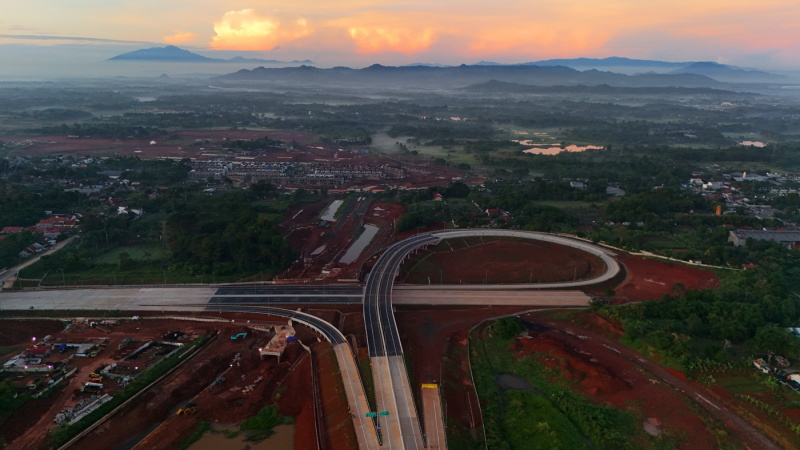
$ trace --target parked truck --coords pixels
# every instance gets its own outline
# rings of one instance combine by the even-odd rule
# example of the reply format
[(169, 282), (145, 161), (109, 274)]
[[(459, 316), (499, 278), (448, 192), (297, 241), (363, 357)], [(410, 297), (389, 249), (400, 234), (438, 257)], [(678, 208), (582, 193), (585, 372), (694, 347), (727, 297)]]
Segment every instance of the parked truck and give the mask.
[(100, 383), (92, 382), (86, 382), (82, 388), (81, 389), (82, 392), (93, 391), (99, 391), (103, 389), (104, 385)]

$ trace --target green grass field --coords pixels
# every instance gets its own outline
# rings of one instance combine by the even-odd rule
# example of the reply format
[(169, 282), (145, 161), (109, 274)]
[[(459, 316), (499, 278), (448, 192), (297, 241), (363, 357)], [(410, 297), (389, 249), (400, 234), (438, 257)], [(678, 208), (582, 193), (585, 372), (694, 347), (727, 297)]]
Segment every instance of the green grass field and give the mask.
[(372, 136), (372, 148), (395, 157), (402, 157), (403, 160), (411, 161), (412, 156), (409, 154), (405, 154), (397, 144), (398, 142), (407, 145), (409, 151), (417, 151), (418, 154), (415, 158), (415, 162), (420, 163), (430, 159), (439, 158), (445, 159), (452, 164), (466, 163), (473, 167), (480, 167), (480, 162), (474, 155), (463, 152), (463, 145), (456, 145), (449, 148), (435, 145), (431, 146), (412, 144), (407, 143), (408, 136), (400, 136), (393, 138), (383, 133), (377, 133)]
[(118, 263), (120, 254), (127, 252), (131, 259), (138, 261), (159, 260), (164, 257), (161, 247), (157, 244), (146, 244), (148, 245), (119, 247), (112, 249), (94, 258), (92, 264), (110, 265), (114, 265)]
[[(484, 329), (472, 333), (470, 340), (471, 362), (477, 390), (482, 402), (485, 406), (483, 413), (488, 448), (515, 449), (544, 448), (584, 448), (615, 449), (670, 446), (668, 442), (657, 443), (640, 428), (635, 426), (636, 417), (631, 413), (606, 405), (595, 404), (570, 389), (570, 384), (531, 357), (517, 358), (510, 352), (508, 340), (495, 335), (490, 336)], [(523, 379), (541, 394), (519, 390), (501, 390), (495, 378), (501, 374), (511, 374)]]

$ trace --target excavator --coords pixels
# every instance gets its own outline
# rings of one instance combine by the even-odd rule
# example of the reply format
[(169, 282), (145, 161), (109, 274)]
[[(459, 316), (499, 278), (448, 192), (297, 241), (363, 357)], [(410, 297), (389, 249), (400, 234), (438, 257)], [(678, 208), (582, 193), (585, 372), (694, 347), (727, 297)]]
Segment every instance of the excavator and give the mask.
[(177, 410), (176, 415), (177, 416), (187, 416), (195, 414), (197, 410), (197, 406), (195, 402), (190, 402), (185, 405)]

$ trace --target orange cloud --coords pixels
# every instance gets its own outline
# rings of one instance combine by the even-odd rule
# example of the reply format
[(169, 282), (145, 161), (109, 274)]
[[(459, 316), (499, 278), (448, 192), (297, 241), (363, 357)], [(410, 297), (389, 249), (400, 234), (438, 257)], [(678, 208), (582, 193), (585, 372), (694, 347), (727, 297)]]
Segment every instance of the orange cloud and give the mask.
[(349, 28), (349, 35), (356, 44), (358, 53), (379, 53), (389, 51), (404, 53), (408, 54), (421, 52), (427, 50), (435, 40), (435, 35), (433, 31), (429, 29), (419, 30), (400, 28), (368, 27), (367, 26)]
[(492, 28), (481, 30), (473, 35), (468, 48), (468, 53), (474, 56), (488, 56), (499, 53), (522, 55), (538, 55), (544, 57), (563, 57), (592, 52), (602, 48), (614, 34), (580, 26), (573, 28), (564, 27), (559, 25), (538, 24), (534, 27), (516, 28)]
[(214, 23), (215, 36), (213, 36), (210, 45), (213, 49), (222, 50), (269, 50), (275, 47), (301, 38), (310, 35), (313, 31), (306, 20), (302, 18), (296, 20), (286, 25), (282, 24), (277, 18), (261, 16), (251, 9), (226, 12), (220, 20)]
[(197, 38), (197, 34), (190, 32), (176, 32), (175, 34), (168, 36), (164, 36), (163, 40), (165, 43), (174, 45), (192, 41)]

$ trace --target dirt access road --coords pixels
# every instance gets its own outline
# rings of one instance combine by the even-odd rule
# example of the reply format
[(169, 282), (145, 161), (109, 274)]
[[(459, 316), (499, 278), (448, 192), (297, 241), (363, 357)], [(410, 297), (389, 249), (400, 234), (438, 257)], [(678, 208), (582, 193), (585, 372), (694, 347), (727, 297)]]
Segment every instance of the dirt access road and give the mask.
[(775, 444), (752, 425), (715, 398), (711, 393), (677, 376), (658, 364), (643, 357), (639, 354), (599, 334), (565, 322), (556, 321), (533, 313), (521, 317), (525, 319), (551, 327), (561, 333), (581, 339), (582, 345), (599, 345), (615, 353), (637, 367), (645, 371), (662, 382), (670, 386), (683, 395), (692, 399), (705, 410), (722, 423), (737, 437), (739, 442), (747, 448), (770, 449), (780, 449), (781, 447)]

